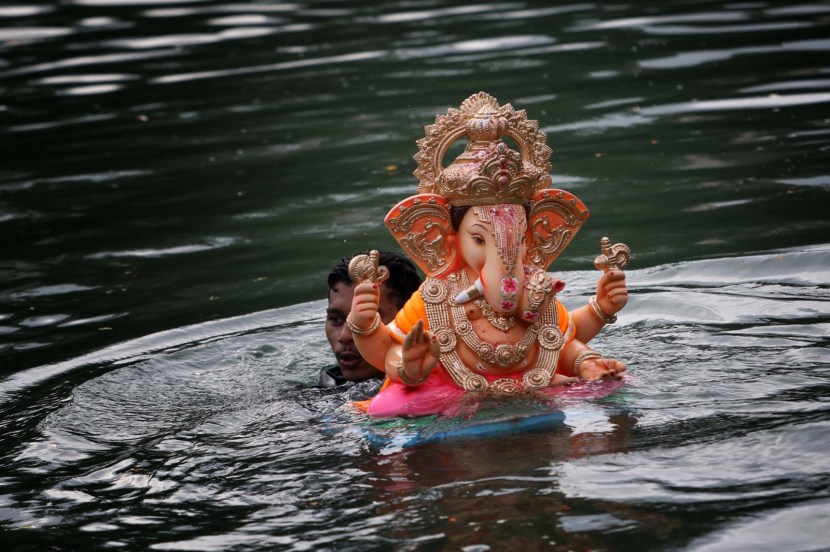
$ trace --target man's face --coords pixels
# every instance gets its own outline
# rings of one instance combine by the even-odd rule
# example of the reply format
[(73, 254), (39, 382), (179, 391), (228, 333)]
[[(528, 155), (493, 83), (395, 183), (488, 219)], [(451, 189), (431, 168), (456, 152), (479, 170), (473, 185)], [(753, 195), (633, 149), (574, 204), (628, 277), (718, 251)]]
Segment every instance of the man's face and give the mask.
[[(351, 309), (354, 291), (354, 286), (344, 282), (337, 282), (329, 292), (327, 314), (325, 329), (327, 337), (344, 377), (350, 381), (361, 381), (371, 378), (381, 378), (385, 374), (372, 366), (361, 357), (354, 343), (352, 334), (345, 321)], [(379, 313), (383, 322), (387, 324), (393, 320), (399, 309), (398, 304), (390, 297), (394, 295), (386, 285), (382, 284), (380, 288), (380, 296)]]

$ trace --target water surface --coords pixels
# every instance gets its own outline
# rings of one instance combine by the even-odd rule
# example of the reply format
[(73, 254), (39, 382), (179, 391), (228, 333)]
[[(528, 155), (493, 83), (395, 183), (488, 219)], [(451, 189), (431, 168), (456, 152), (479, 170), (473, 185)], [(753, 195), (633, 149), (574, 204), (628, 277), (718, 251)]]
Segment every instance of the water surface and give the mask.
[[(564, 550), (822, 550), (828, 538), (828, 392), (830, 145), (830, 4), (773, 2), (632, 3), (271, 2), (73, 0), (0, 6), (0, 427), (0, 519), (13, 549), (117, 547), (160, 549), (498, 550), (504, 547)], [(597, 275), (589, 268), (604, 234), (632, 246), (631, 304), (592, 346), (629, 362), (630, 382), (607, 399), (562, 403), (566, 423), (553, 430), (414, 448), (376, 447), (360, 432), (365, 420), (339, 408), (350, 396), (310, 388), (319, 370), (333, 362), (322, 333), (326, 273), (341, 256), (365, 247), (396, 248), (380, 220), (396, 202), (414, 192), (414, 143), (434, 117), (481, 89), (537, 118), (554, 151), (553, 183), (578, 195), (593, 215), (553, 270), (569, 283), (561, 298), (573, 309), (586, 302)]]

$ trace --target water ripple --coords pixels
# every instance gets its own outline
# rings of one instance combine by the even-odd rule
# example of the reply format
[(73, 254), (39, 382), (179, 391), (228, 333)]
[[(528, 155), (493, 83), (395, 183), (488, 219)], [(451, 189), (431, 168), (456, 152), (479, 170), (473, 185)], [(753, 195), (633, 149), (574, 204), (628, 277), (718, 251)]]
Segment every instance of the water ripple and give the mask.
[(83, 96), (105, 94), (115, 92), (124, 88), (124, 86), (120, 84), (99, 84), (97, 85), (92, 85), (71, 87), (60, 90), (56, 93), (59, 95), (66, 96)]
[(778, 23), (763, 23), (736, 25), (696, 26), (688, 26), (672, 25), (651, 27), (647, 26), (642, 29), (646, 34), (659, 36), (662, 35), (673, 35), (678, 36), (691, 35), (695, 36), (727, 33), (732, 34), (767, 32), (807, 28), (814, 27), (814, 24), (805, 22), (780, 22)]
[(741, 12), (731, 11), (717, 11), (686, 14), (633, 17), (586, 23), (574, 29), (578, 31), (587, 30), (601, 30), (631, 28), (640, 28), (651, 27), (668, 23), (691, 22), (715, 22), (719, 23), (731, 21), (741, 21), (747, 19), (747, 15)]
[(263, 25), (273, 25), (286, 22), (282, 19), (271, 17), (260, 14), (248, 14), (244, 15), (236, 15), (210, 19), (206, 24), (217, 26), (245, 26), (250, 25), (254, 26)]
[(146, 258), (157, 258), (172, 255), (177, 255), (194, 253), (232, 246), (238, 240), (228, 237), (218, 237), (201, 244), (190, 244), (165, 248), (152, 248), (117, 251), (105, 251), (87, 255), (87, 258), (93, 259), (133, 257)]
[[(281, 2), (279, 4), (265, 3), (247, 3), (243, 4), (225, 3), (217, 5), (200, 6), (192, 8), (163, 8), (149, 9), (142, 12), (142, 15), (146, 17), (179, 17), (193, 15), (199, 15), (213, 13), (235, 13), (240, 12), (277, 13), (299, 13), (302, 7), (300, 4), (296, 4)], [(347, 10), (341, 10), (336, 14), (343, 16), (349, 13)], [(301, 13), (309, 13), (306, 9)]]
[(0, 6), (0, 17), (7, 17), (11, 18), (22, 17), (28, 17), (48, 13), (54, 11), (54, 7), (50, 6), (36, 5), (24, 5), (20, 5)]
[[(730, 549), (761, 550), (783, 550), (818, 551), (824, 548), (824, 544), (819, 544), (825, 537), (821, 528), (830, 520), (830, 502), (823, 500), (800, 499), (798, 503), (761, 515), (753, 515), (740, 520), (737, 524), (718, 530), (704, 538), (695, 539), (686, 549), (698, 552), (713, 552)], [(764, 529), (776, 526), (776, 531), (772, 534)]]
[(730, 49), (710, 50), (702, 50), (690, 52), (682, 52), (671, 56), (639, 61), (639, 65), (646, 69), (672, 69), (697, 66), (717, 61), (722, 61), (745, 55), (758, 55), (791, 52), (818, 52), (830, 50), (830, 39), (814, 39), (785, 42), (777, 45), (749, 46)]
[[(830, 93), (817, 92), (815, 93), (791, 94), (787, 95), (771, 94), (764, 96), (700, 100), (670, 104), (646, 106), (635, 106), (631, 111), (605, 114), (602, 117), (543, 127), (543, 133), (553, 133), (571, 131), (592, 131), (597, 132), (617, 128), (628, 128), (641, 125), (654, 124), (655, 117), (693, 113), (796, 107), (830, 102)], [(622, 104), (630, 102), (622, 100)]]
[(70, 3), (80, 6), (99, 7), (112, 7), (128, 5), (133, 6), (158, 5), (163, 4), (189, 4), (206, 3), (211, 0), (69, 0)]
[(167, 48), (179, 48), (185, 46), (220, 43), (224, 41), (246, 39), (265, 36), (279, 32), (280, 27), (241, 27), (223, 30), (215, 33), (186, 34), (178, 35), (167, 35), (152, 37), (142, 37), (126, 39), (117, 39), (108, 41), (105, 45), (110, 46), (141, 50)]
[(787, 81), (771, 83), (746, 87), (739, 90), (742, 92), (778, 92), (784, 90), (794, 90), (818, 88), (821, 89), (826, 89), (830, 88), (830, 79), (804, 79), (806, 80)]
[(72, 33), (72, 29), (66, 28), (23, 27), (12, 27), (14, 28), (0, 29), (0, 41), (15, 42), (30, 42), (38, 40), (60, 37)]
[(181, 82), (250, 74), (272, 72), (290, 69), (322, 66), (333, 64), (358, 62), (384, 57), (384, 51), (368, 51), (349, 54), (291, 61), (248, 67), (239, 67), (230, 69), (166, 75), (152, 79), (150, 83), (168, 84)]
[(402, 12), (397, 12), (380, 15), (370, 19), (372, 22), (385, 24), (394, 23), (410, 22), (426, 20), (432, 20), (436, 18), (450, 19), (454, 16), (464, 16), (474, 14), (488, 13), (499, 10), (506, 10), (515, 4), (482, 4), (448, 8), (440, 8), (429, 10), (422, 10)]
[(0, 78), (37, 73), (53, 71), (57, 69), (64, 69), (107, 64), (118, 64), (137, 61), (143, 61), (158, 58), (182, 55), (178, 50), (158, 50), (145, 52), (105, 54), (73, 57), (50, 62), (37, 63), (32, 65), (26, 65), (1, 73)]

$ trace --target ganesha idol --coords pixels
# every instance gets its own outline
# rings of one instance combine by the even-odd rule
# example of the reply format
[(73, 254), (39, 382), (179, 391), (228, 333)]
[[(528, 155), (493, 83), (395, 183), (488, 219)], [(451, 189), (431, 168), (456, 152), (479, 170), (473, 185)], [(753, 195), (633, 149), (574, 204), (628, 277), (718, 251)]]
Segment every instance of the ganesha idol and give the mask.
[[(621, 379), (625, 364), (602, 356), (585, 345), (626, 305), (628, 295), (623, 270), (631, 254), (624, 244), (613, 245), (604, 237), (601, 254), (594, 263), (604, 271), (588, 304), (569, 312), (555, 296), (565, 285), (545, 272), (575, 236), (590, 214), (581, 201), (567, 191), (550, 188), (551, 150), (536, 121), (527, 119), (527, 114), (480, 91), (435, 120), (418, 143), (416, 176), (420, 183), (417, 194), (398, 203), (384, 220), (397, 242), (428, 277), (388, 326), (378, 315), (379, 285), (389, 272), (377, 263), (376, 251), (353, 259), (349, 275), (356, 283), (352, 309), (347, 321), (361, 356), (388, 375), (382, 390), (362, 408), (375, 417), (414, 416), (445, 412), (470, 394), (504, 395), (553, 395), (563, 386), (580, 380)], [(452, 144), (466, 136), (466, 150), (446, 168), (442, 160)], [(503, 139), (510, 138), (521, 151), (513, 150)]]

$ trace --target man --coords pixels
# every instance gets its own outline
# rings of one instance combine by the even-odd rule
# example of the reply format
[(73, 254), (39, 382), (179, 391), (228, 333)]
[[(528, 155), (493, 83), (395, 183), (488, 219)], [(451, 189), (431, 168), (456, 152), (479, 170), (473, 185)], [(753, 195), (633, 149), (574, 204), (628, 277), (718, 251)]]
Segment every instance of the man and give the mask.
[[(319, 386), (329, 388), (352, 382), (357, 382), (373, 379), (381, 379), (386, 375), (365, 361), (358, 352), (345, 319), (351, 311), (354, 288), (354, 284), (348, 276), (348, 264), (352, 257), (347, 257), (334, 267), (328, 277), (328, 303), (325, 329), (327, 338), (337, 359), (337, 366), (321, 372)], [(400, 253), (380, 252), (379, 264), (386, 266), (390, 273), (389, 278), (381, 284), (379, 312), (382, 321), (388, 325), (405, 303), (418, 288), (422, 281), (413, 263)]]

